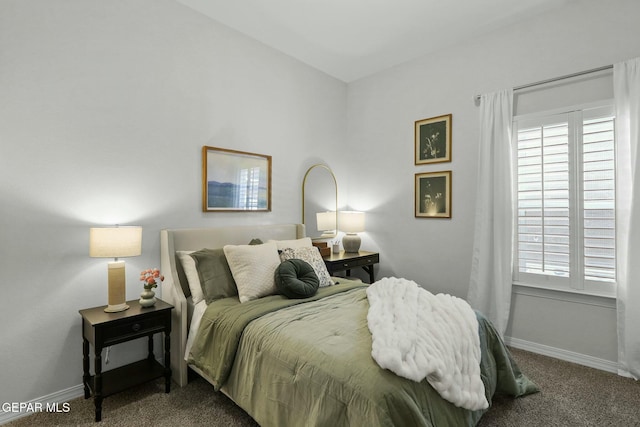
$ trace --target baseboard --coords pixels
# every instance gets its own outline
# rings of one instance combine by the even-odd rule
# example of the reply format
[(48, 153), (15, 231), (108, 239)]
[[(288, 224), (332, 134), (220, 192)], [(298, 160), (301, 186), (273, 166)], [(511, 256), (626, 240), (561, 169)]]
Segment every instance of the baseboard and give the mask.
[[(42, 397), (26, 402), (16, 402), (20, 404), (25, 404), (28, 409), (21, 412), (15, 411), (5, 412), (1, 406), (0, 409), (0, 425), (10, 422), (22, 417), (30, 415), (36, 411), (42, 411), (51, 410), (64, 411), (64, 407), (60, 405), (54, 405), (64, 403), (79, 397), (84, 396), (84, 388), (82, 384), (58, 391)], [(14, 402), (6, 402), (10, 404)]]
[(516, 338), (509, 337), (505, 337), (504, 341), (509, 346), (519, 349), (547, 356), (566, 361), (597, 369), (613, 373), (618, 374), (618, 363), (612, 361), (578, 353), (537, 343), (527, 341)]

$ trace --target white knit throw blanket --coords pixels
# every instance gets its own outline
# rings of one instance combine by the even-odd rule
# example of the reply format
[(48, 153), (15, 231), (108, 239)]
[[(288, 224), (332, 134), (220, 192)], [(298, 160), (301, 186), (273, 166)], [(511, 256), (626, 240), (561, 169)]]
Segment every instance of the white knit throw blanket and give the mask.
[(457, 406), (471, 410), (486, 409), (488, 405), (480, 372), (481, 356), (476, 315), (465, 300), (445, 294), (434, 295), (412, 281), (392, 277), (379, 280), (366, 289), (370, 306), (367, 319), (373, 340), (372, 356), (378, 365), (393, 372), (397, 375), (418, 382), (426, 378), (429, 383), (442, 397)]

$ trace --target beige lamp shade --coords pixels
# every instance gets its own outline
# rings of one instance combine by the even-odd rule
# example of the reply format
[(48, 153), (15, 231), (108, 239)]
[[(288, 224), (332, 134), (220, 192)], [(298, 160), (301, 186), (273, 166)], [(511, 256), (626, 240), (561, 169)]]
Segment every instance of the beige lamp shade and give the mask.
[(365, 231), (365, 213), (357, 211), (339, 211), (339, 218), (340, 230), (346, 233), (357, 233)]
[(89, 253), (90, 257), (96, 257), (115, 258), (115, 260), (108, 263), (108, 304), (104, 311), (107, 312), (117, 312), (126, 310), (130, 307), (126, 304), (126, 286), (125, 261), (118, 261), (117, 258), (126, 257), (137, 256), (141, 255), (142, 227), (105, 227), (103, 228), (90, 228), (89, 249)]
[(102, 228), (90, 228), (90, 236), (89, 253), (90, 257), (98, 257), (115, 258), (137, 256), (141, 255), (142, 227), (106, 227)]

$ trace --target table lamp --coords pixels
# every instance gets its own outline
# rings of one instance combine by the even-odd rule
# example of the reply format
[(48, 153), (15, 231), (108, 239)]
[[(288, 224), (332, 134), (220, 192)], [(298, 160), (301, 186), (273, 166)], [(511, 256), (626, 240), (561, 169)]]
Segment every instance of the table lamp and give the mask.
[(334, 237), (336, 228), (336, 211), (327, 211), (325, 212), (320, 212), (316, 213), (317, 223), (317, 230), (323, 232), (321, 238), (326, 237)]
[(356, 211), (339, 211), (339, 224), (340, 230), (346, 233), (342, 240), (342, 242), (345, 252), (358, 252), (361, 244), (361, 238), (356, 234), (365, 231), (365, 213)]
[(108, 263), (108, 306), (103, 310), (106, 312), (117, 312), (126, 310), (130, 307), (126, 304), (126, 287), (125, 262), (117, 259), (124, 257), (139, 256), (141, 253), (142, 227), (117, 227), (90, 228), (89, 251), (90, 257), (99, 257), (114, 258), (114, 261)]

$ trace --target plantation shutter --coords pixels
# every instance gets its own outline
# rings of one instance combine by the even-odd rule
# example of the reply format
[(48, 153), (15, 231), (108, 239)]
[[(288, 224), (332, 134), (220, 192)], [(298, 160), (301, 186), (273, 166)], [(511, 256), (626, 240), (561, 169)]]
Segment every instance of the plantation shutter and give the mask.
[(615, 281), (615, 156), (614, 133), (614, 118), (610, 116), (597, 116), (590, 118), (585, 114), (583, 129), (583, 188), (584, 206), (583, 210), (584, 220), (584, 272), (586, 280), (607, 281)]
[(519, 271), (528, 273), (553, 275), (559, 277), (569, 277), (570, 267), (569, 169), (568, 124), (567, 115), (562, 115), (544, 124), (532, 127), (518, 128), (518, 162), (517, 166), (518, 182), (518, 249)]
[(528, 283), (600, 292), (610, 290), (615, 281), (615, 152), (614, 130), (615, 120), (611, 107), (601, 106), (545, 115), (534, 115), (517, 118), (515, 128), (517, 143), (517, 183), (516, 280), (523, 280)]

